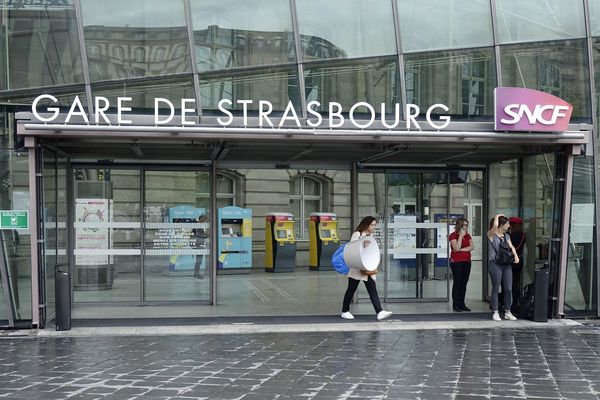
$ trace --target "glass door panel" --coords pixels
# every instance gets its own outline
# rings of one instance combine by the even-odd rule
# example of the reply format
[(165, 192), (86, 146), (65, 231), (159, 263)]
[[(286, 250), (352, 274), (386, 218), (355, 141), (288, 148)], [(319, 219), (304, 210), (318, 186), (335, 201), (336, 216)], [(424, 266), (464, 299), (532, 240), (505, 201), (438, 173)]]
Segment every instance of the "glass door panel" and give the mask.
[(416, 252), (417, 242), (417, 230), (414, 226), (417, 222), (421, 222), (421, 216), (417, 214), (417, 199), (420, 187), (420, 173), (387, 173), (387, 203), (389, 211), (387, 221), (387, 241), (388, 245), (385, 254), (387, 265), (385, 277), (386, 281), (386, 298), (417, 298), (419, 290), (419, 276), (417, 256)]
[(210, 172), (192, 170), (182, 171), (168, 170), (164, 171), (148, 170), (144, 172), (144, 264), (143, 269), (144, 291), (144, 301), (210, 300), (210, 208), (205, 195), (210, 192)]
[(140, 170), (134, 169), (100, 168), (73, 168), (74, 184), (72, 206), (74, 218), (73, 229), (73, 276), (74, 302), (140, 301), (140, 235), (141, 225)]

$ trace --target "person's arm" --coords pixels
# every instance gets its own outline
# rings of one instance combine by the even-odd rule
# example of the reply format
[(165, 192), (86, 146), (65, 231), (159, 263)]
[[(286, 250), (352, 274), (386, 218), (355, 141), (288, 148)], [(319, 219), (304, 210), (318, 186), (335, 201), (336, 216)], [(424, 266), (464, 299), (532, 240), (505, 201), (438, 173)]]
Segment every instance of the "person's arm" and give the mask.
[(488, 239), (491, 240), (496, 231), (498, 227), (498, 220), (500, 216), (505, 216), (502, 214), (497, 214), (494, 218), (493, 224), (492, 226), (487, 232)]
[(460, 249), (460, 251), (470, 252), (474, 249), (474, 245), (472, 239), (469, 239), (469, 245), (466, 247)]
[(372, 271), (362, 270), (361, 269), (361, 274), (366, 276), (375, 275), (377, 272), (377, 270)]
[(514, 261), (515, 265), (519, 263), (519, 258), (517, 252), (512, 243), (509, 236), (507, 234), (506, 240), (507, 238), (507, 243), (508, 243), (515, 258)]
[(453, 239), (450, 241), (451, 247), (451, 249), (456, 252), (460, 251), (460, 246), (458, 245), (458, 241), (457, 239)]

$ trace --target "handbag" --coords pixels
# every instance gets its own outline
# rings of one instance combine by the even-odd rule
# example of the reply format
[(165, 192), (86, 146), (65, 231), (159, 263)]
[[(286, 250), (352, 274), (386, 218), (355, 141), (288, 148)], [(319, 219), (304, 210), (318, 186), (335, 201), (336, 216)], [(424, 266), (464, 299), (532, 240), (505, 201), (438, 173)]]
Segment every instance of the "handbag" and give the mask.
[(346, 263), (344, 259), (344, 255), (343, 255), (346, 244), (342, 244), (333, 254), (331, 259), (332, 267), (339, 273), (346, 276), (349, 272), (350, 268)]
[(504, 236), (504, 240), (499, 240), (499, 244), (498, 248), (494, 247), (493, 241), (489, 241), (493, 244), (492, 245), (496, 251), (496, 255), (494, 260), (496, 264), (501, 265), (511, 265), (515, 260), (514, 254), (512, 252), (506, 238), (506, 233)]

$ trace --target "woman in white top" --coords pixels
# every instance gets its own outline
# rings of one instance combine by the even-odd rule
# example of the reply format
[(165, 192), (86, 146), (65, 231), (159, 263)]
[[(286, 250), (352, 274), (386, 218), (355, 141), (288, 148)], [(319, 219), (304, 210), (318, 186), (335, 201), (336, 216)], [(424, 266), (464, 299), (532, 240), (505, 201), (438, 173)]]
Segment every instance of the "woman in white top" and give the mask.
[[(357, 288), (361, 280), (364, 281), (366, 287), (377, 316), (377, 320), (383, 320), (392, 315), (392, 312), (383, 310), (378, 295), (375, 280), (375, 276), (377, 270), (371, 271), (359, 270), (351, 268), (348, 274), (348, 286), (344, 296), (342, 312), (341, 317), (345, 319), (354, 319), (354, 317), (350, 312), (350, 304)], [(378, 221), (373, 216), (366, 216), (359, 224), (352, 235), (350, 241), (358, 240), (373, 234)], [(370, 244), (368, 241), (363, 243), (366, 246)]]

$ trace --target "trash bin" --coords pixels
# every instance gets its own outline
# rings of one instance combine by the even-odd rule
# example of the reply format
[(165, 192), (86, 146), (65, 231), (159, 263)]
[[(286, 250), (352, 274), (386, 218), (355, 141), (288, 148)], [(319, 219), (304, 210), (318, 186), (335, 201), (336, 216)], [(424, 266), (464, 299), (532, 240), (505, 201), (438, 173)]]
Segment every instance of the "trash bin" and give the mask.
[(55, 265), (55, 302), (56, 314), (55, 318), (57, 331), (71, 330), (71, 290), (70, 274), (66, 270), (66, 265)]
[(536, 269), (534, 273), (534, 301), (533, 320), (537, 322), (548, 322), (548, 300), (549, 278), (549, 267), (547, 263), (542, 268)]

